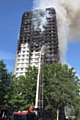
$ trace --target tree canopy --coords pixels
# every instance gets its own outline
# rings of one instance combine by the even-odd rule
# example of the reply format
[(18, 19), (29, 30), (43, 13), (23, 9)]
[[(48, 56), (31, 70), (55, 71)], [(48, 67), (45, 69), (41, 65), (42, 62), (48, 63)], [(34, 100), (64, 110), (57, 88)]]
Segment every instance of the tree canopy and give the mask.
[(80, 103), (77, 101), (80, 101), (80, 94), (79, 96), (80, 90), (80, 80), (76, 75), (76, 71), (75, 73), (74, 68), (69, 68), (68, 65), (64, 64), (66, 65), (63, 65), (59, 63), (55, 64), (54, 62), (53, 64), (49, 66), (47, 65), (44, 66), (44, 102), (45, 100), (44, 105), (45, 109), (54, 109), (52, 110), (56, 112), (57, 109), (59, 109), (59, 110), (66, 105), (74, 106), (74, 108), (79, 109), (79, 105)]
[[(43, 84), (44, 91), (43, 89), (44, 94), (43, 95), (44, 100), (43, 106), (44, 104), (44, 110), (51, 110), (55, 113), (56, 113), (58, 109), (60, 111), (65, 105), (70, 106), (74, 108), (75, 110), (75, 115), (78, 116), (80, 115), (80, 107), (79, 109), (80, 103), (80, 80), (78, 76), (76, 74), (73, 67), (71, 68), (69, 68), (67, 64), (63, 65), (60, 63), (53, 63), (50, 65), (45, 64), (44, 66), (43, 75), (44, 73)], [(13, 110), (11, 111), (20, 110), (27, 110), (30, 106), (35, 104), (36, 89), (37, 81), (37, 75), (38, 71), (36, 67), (33, 67), (29, 66), (26, 72), (25, 76), (21, 76), (17, 77), (14, 76), (9, 73), (8, 72), (6, 66), (3, 61), (0, 61), (0, 107), (5, 106), (5, 101), (6, 99), (9, 108)]]
[(0, 109), (5, 109), (7, 107), (8, 103), (6, 102), (8, 102), (8, 98), (9, 86), (11, 79), (11, 73), (9, 73), (6, 67), (6, 65), (1, 59), (0, 64)]
[(14, 76), (14, 80), (13, 78), (12, 82), (10, 86), (11, 90), (10, 96), (11, 94), (11, 99), (9, 101), (10, 107), (11, 105), (14, 109), (15, 110), (26, 110), (32, 105), (34, 105), (35, 101), (36, 88), (37, 76), (37, 70), (34, 66), (33, 68), (29, 66), (28, 68), (25, 76), (21, 76), (16, 78)]

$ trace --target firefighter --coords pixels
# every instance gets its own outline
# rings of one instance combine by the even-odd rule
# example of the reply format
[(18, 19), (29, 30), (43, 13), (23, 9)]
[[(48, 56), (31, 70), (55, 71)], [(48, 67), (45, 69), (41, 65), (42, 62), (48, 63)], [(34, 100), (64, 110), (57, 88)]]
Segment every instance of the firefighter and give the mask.
[(29, 112), (33, 112), (34, 108), (31, 106), (30, 105)]

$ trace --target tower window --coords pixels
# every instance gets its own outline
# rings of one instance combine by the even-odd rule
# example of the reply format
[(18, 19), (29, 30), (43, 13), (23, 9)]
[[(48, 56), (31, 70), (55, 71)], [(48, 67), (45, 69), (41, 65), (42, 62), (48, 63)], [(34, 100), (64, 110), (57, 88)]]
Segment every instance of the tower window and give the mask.
[(17, 72), (19, 69), (20, 68), (16, 68)]
[(20, 55), (17, 56), (20, 57)]
[(22, 55), (23, 58), (25, 55)]
[(25, 53), (25, 51), (22, 52)]
[(20, 69), (23, 70), (23, 68)]
[(20, 59), (17, 60), (20, 61)]

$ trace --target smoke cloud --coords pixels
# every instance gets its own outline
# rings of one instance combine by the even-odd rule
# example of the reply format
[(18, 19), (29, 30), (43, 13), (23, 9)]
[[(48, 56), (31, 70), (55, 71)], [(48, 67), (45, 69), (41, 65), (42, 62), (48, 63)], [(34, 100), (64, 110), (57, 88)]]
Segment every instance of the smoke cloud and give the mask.
[(48, 12), (49, 11), (46, 11), (42, 9), (43, 10), (34, 10), (33, 16), (34, 16), (32, 21), (33, 21), (35, 31), (38, 27), (39, 30), (39, 27), (41, 31), (44, 31), (44, 27), (42, 26), (46, 26), (47, 22), (46, 18), (49, 17), (51, 17)]
[[(33, 3), (33, 9), (41, 9), (45, 10), (43, 9), (51, 7), (55, 8), (56, 12), (57, 26), (58, 31), (59, 45), (59, 49), (61, 61), (63, 62), (65, 55), (65, 54), (67, 50), (67, 42), (71, 41), (73, 41), (71, 42), (76, 41), (80, 39), (80, 0), (34, 0)], [(42, 20), (41, 24), (42, 31), (43, 29), (42, 25), (43, 26), (45, 24), (47, 24), (46, 19), (45, 20), (46, 16), (46, 15), (45, 13), (45, 17), (42, 19), (40, 19), (40, 21)]]

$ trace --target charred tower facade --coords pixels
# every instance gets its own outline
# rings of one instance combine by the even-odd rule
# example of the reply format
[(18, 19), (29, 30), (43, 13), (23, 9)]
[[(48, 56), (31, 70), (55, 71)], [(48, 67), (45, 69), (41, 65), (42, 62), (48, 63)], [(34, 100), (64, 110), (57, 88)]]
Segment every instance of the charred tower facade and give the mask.
[[(59, 62), (59, 50), (58, 39), (57, 24), (56, 17), (56, 13), (54, 8), (48, 8), (43, 11), (44, 10), (37, 10), (23, 13), (22, 20), (20, 28), (20, 32), (18, 42), (16, 57), (14, 72), (17, 76), (21, 75), (25, 75), (26, 70), (29, 65), (38, 67), (39, 66), (39, 62), (40, 52), (43, 45), (45, 45), (46, 48), (45, 53), (45, 62), (48, 64), (52, 64), (52, 62)], [(44, 21), (44, 25), (43, 23)]]

